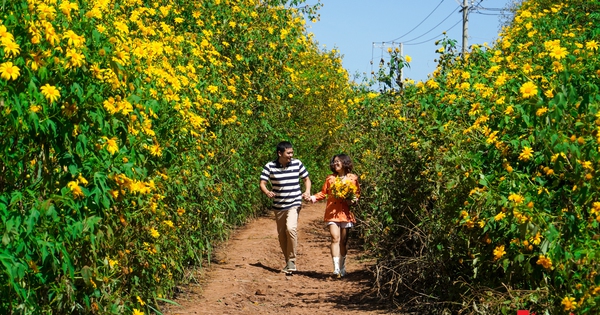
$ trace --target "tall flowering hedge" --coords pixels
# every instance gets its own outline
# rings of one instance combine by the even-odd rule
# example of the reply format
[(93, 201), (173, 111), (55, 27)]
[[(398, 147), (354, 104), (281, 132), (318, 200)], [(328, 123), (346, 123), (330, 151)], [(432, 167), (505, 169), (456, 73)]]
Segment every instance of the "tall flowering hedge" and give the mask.
[(0, 314), (144, 313), (155, 309), (161, 300), (170, 297), (175, 284), (183, 280), (185, 267), (203, 262), (214, 243), (226, 237), (228, 230), (261, 210), (267, 204), (256, 188), (261, 166), (274, 156), (274, 145), (281, 140), (290, 140), (315, 177), (321, 177), (318, 166), (330, 156), (329, 141), (335, 137), (347, 105), (347, 75), (336, 52), (320, 51), (304, 28), (304, 14), (311, 14), (309, 5), (299, 12), (281, 1), (219, 0), (193, 1), (91, 0), (24, 0), (3, 2), (0, 29), (0, 231)]
[[(500, 39), (491, 46), (475, 46), (463, 57), (456, 53), (456, 41), (445, 39), (439, 42), (439, 67), (426, 81), (412, 84), (408, 80), (400, 94), (390, 91), (364, 98), (360, 103), (360, 111), (350, 113), (350, 119), (358, 122), (360, 132), (349, 137), (364, 177), (361, 217), (366, 227), (362, 233), (381, 256), (381, 285), (400, 301), (411, 292), (421, 292), (418, 298), (440, 311), (445, 308), (508, 314), (520, 308), (555, 314), (597, 314), (600, 310), (600, 200), (598, 178), (600, 155), (599, 121), (600, 113), (599, 1), (524, 1), (516, 12), (512, 24), (502, 30)], [(412, 289), (397, 295), (405, 283), (413, 283)], [(440, 298), (461, 303), (440, 304)]]

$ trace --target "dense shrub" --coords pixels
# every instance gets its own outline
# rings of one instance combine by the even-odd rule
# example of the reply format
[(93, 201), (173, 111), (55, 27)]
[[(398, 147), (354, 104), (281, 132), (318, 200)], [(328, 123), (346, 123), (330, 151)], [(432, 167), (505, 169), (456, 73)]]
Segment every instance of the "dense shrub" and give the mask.
[[(366, 91), (356, 110), (350, 112), (348, 119), (354, 123), (348, 137), (362, 174), (365, 197), (358, 210), (363, 221), (362, 234), (379, 255), (378, 278), (380, 292), (406, 307), (424, 308), (441, 313), (445, 310), (511, 314), (518, 309), (529, 309), (537, 312), (595, 314), (600, 310), (599, 240), (600, 208), (597, 174), (599, 155), (598, 129), (600, 112), (598, 38), (599, 2), (574, 0), (557, 3), (550, 1), (526, 1), (517, 11), (511, 25), (503, 30), (500, 39), (491, 46), (474, 46), (464, 57), (455, 53), (455, 40), (445, 39), (439, 42), (440, 66), (427, 81), (414, 84), (407, 80), (402, 89), (386, 89), (377, 95)], [(393, 88), (387, 75), (384, 82)]]
[(290, 140), (315, 177), (324, 177), (319, 165), (330, 156), (329, 140), (336, 136), (337, 122), (343, 120), (348, 81), (337, 52), (320, 51), (304, 29), (305, 15), (315, 8), (305, 5), (303, 11), (291, 8), (301, 1), (295, 1), (284, 7), (284, 1), (241, 1), (219, 0), (194, 1), (90, 0), (27, 0), (3, 2), (0, 29), (0, 210), (2, 245), (0, 249), (0, 314), (138, 313), (155, 309), (161, 299), (168, 298), (175, 284), (183, 280), (185, 267), (202, 263), (215, 243), (226, 237), (228, 230), (264, 208), (266, 201), (258, 192), (257, 183), (262, 165), (274, 157), (274, 145), (281, 140)]

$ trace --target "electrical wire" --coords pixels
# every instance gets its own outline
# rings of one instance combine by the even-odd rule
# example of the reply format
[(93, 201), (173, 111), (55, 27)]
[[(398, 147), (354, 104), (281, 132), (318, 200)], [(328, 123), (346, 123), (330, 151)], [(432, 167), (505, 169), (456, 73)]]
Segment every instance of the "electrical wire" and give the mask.
[(417, 37), (410, 40), (404, 41), (405, 44), (412, 41), (416, 40), (424, 36), (432, 31), (440, 25), (445, 21), (460, 8), (462, 7), (460, 6), (459, 6), (453, 11), (445, 18), (443, 20), (428, 31), (425, 33)]
[(477, 11), (472, 12), (478, 14), (482, 15), (495, 16), (502, 16), (505, 14), (499, 14), (485, 13)]
[(477, 10), (481, 10), (496, 11), (505, 11), (505, 9), (499, 8), (492, 8), (478, 7)]
[[(411, 43), (405, 44), (407, 43), (403, 44), (409, 46), (412, 45), (418, 45), (429, 42), (433, 40), (437, 39), (445, 35), (442, 33), (432, 38), (421, 42), (415, 43)], [(458, 25), (462, 20), (460, 20), (457, 22), (448, 29), (447, 28), (446, 32), (449, 31)]]
[(445, 0), (441, 0), (439, 4), (425, 17), (422, 21), (413, 28), (406, 33), (392, 40), (388, 41), (389, 42), (393, 42), (404, 37), (405, 36), (409, 34), (417, 28), (429, 18), (444, 1)]

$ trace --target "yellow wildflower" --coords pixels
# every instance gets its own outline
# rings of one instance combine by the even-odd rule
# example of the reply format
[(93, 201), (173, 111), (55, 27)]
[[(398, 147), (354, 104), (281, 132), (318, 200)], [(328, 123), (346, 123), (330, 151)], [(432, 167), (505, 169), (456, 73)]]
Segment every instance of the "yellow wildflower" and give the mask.
[(118, 260), (111, 259), (110, 257), (106, 257), (106, 261), (107, 261), (109, 266), (111, 269), (117, 265), (118, 265)]
[(9, 37), (4, 37), (0, 42), (1, 45), (4, 49), (5, 54), (9, 56), (16, 56), (18, 55), (20, 51), (20, 47), (13, 39)]
[(495, 261), (499, 259), (505, 255), (506, 254), (505, 247), (504, 245), (499, 245), (501, 246), (497, 246), (493, 251), (494, 259)]
[(63, 1), (59, 6), (59, 8), (65, 15), (70, 16), (70, 11), (72, 10), (77, 11), (79, 8), (77, 3), (75, 2)]
[(506, 216), (504, 212), (501, 212), (497, 214), (494, 218), (495, 221), (499, 221), (503, 219)]
[(118, 152), (119, 149), (117, 143), (117, 138), (115, 137), (108, 139), (108, 138), (104, 136), (102, 137), (105, 141), (105, 142), (104, 146), (110, 154), (114, 154), (114, 153)]
[(536, 116), (541, 116), (545, 114), (548, 110), (548, 108), (546, 107), (543, 107), (539, 108), (536, 112)]
[(216, 93), (218, 91), (218, 87), (213, 85), (209, 85), (207, 88), (207, 90), (211, 93)]
[(559, 60), (566, 57), (568, 53), (567, 49), (563, 47), (559, 46), (555, 46), (550, 49), (549, 56)]
[(520, 160), (527, 161), (531, 159), (533, 155), (533, 149), (527, 146), (525, 146), (520, 154), (518, 159)]
[(67, 67), (79, 67), (84, 64), (85, 60), (85, 56), (82, 54), (73, 49), (67, 49), (66, 56), (69, 60)]
[(80, 36), (71, 30), (65, 32), (65, 35), (63, 35), (63, 39), (67, 39), (68, 46), (69, 45), (75, 47), (79, 47), (83, 45), (85, 42), (85, 37), (81, 36)]
[(76, 181), (70, 181), (67, 185), (67, 186), (72, 192), (75, 198), (83, 197), (84, 196), (83, 192), (81, 188)]
[(60, 91), (54, 86), (48, 85), (50, 84), (45, 84), (45, 85), (41, 87), (41, 92), (47, 100), (49, 100), (51, 103), (57, 100), (61, 95), (60, 96)]
[(155, 238), (158, 238), (160, 235), (160, 233), (154, 228), (150, 228), (150, 235)]
[(543, 255), (539, 255), (538, 261), (536, 263), (537, 265), (541, 265), (543, 268), (548, 269), (552, 269), (552, 262), (550, 258), (546, 257)]
[(564, 310), (567, 311), (571, 311), (576, 309), (577, 307), (577, 302), (575, 302), (575, 298), (573, 297), (564, 297), (561, 303), (564, 307)]
[(541, 242), (541, 236), (540, 232), (537, 232), (535, 236), (531, 239), (533, 244), (535, 245), (539, 245)]
[(14, 36), (7, 30), (6, 26), (2, 25), (0, 25), (0, 39), (14, 39)]
[(537, 95), (538, 89), (536, 85), (532, 82), (531, 81), (524, 83), (520, 88), (520, 92), (523, 97), (525, 98), (529, 98), (534, 96)]
[(590, 212), (593, 215), (600, 214), (600, 202), (594, 202), (592, 206), (592, 208)]
[(9, 80), (14, 80), (18, 78), (20, 74), (20, 69), (11, 62), (5, 62), (1, 64), (0, 65), (0, 76), (2, 79)]
[(81, 174), (80, 174), (77, 179), (77, 182), (85, 186), (89, 185), (88, 184), (87, 178), (86, 180)]
[(509, 201), (513, 201), (514, 203), (519, 204), (523, 202), (524, 201), (524, 197), (518, 194), (513, 193), (509, 195), (508, 199)]
[(152, 145), (147, 147), (147, 148), (151, 155), (159, 157), (162, 156), (162, 149), (159, 144), (154, 144)]

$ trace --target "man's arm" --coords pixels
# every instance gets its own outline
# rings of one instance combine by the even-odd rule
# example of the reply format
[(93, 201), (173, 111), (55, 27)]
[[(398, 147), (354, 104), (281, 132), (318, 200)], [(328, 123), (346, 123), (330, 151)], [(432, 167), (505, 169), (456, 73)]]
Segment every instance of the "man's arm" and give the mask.
[(260, 183), (260, 188), (262, 192), (270, 198), (274, 198), (275, 197), (275, 193), (274, 192), (269, 190), (266, 186), (267, 181), (263, 180), (261, 180)]
[(308, 176), (303, 179), (305, 188), (305, 191), (302, 196), (306, 200), (310, 200), (311, 192), (311, 181), (309, 177)]

